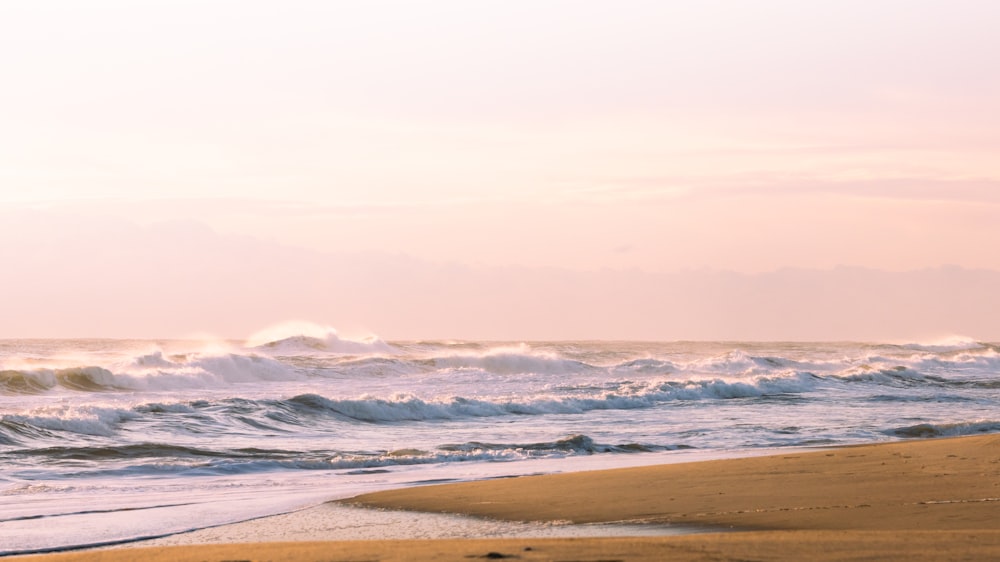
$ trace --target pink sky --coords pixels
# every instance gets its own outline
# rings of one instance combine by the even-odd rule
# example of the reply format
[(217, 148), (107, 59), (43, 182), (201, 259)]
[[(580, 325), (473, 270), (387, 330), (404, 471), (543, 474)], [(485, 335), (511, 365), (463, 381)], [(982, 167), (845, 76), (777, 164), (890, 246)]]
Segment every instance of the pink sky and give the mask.
[[(593, 280), (609, 271), (625, 274), (612, 283), (644, 288), (647, 302), (662, 305), (642, 275), (671, 275), (707, 269), (752, 277), (790, 268), (860, 267), (899, 273), (947, 265), (1000, 271), (1000, 73), (995, 73), (1000, 3), (901, 1), (812, 2), (291, 2), (30, 2), (0, 6), (0, 217), (1, 255), (7, 275), (1, 336), (249, 334), (271, 322), (299, 318), (336, 326), (356, 326), (397, 337), (603, 337), (684, 338), (684, 330), (664, 330), (610, 311), (584, 331), (564, 312), (531, 318), (532, 329), (505, 320), (503, 330), (488, 330), (489, 318), (457, 319), (438, 325), (373, 310), (269, 304), (265, 315), (251, 305), (283, 291), (280, 281), (268, 278), (267, 289), (250, 290), (222, 273), (199, 282), (187, 273), (218, 259), (193, 232), (205, 232), (235, 253), (280, 261), (288, 253), (288, 291), (306, 291), (293, 281), (312, 260), (358, 265), (343, 256), (392, 257), (400, 275), (437, 276), (451, 266), (500, 272), (545, 266)], [(972, 337), (1000, 337), (1000, 326), (981, 323), (982, 311), (970, 310), (962, 317), (857, 331), (858, 337), (886, 338), (969, 332)], [(806, 321), (770, 326), (690, 330), (700, 337), (791, 338), (812, 329)], [(503, 286), (504, 298), (530, 300), (561, 291), (552, 282), (526, 278)], [(173, 321), (131, 313), (151, 291), (171, 291)], [(375, 309), (401, 287), (372, 276), (362, 292)], [(70, 289), (62, 285), (76, 270), (103, 277), (114, 290)], [(160, 269), (173, 285), (129, 271), (129, 263)], [(940, 293), (969, 292), (969, 279), (953, 277)], [(811, 330), (821, 337), (852, 338), (850, 325), (838, 331)], [(307, 287), (314, 303), (330, 298), (319, 285)], [(465, 309), (476, 299), (472, 284), (462, 289)], [(312, 273), (331, 283), (334, 268)]]

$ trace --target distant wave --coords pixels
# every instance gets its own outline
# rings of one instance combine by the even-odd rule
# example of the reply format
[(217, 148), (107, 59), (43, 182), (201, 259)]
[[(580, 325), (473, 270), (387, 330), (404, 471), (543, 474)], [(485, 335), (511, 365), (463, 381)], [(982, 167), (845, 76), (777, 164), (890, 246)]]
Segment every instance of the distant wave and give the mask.
[(900, 365), (889, 368), (876, 368), (865, 365), (855, 369), (850, 370), (844, 374), (834, 376), (833, 378), (849, 382), (865, 382), (893, 386), (910, 386), (933, 383), (947, 382), (938, 377), (931, 377), (905, 366)]
[(899, 365), (889, 368), (875, 368), (865, 365), (861, 367), (848, 370), (844, 374), (832, 375), (830, 379), (846, 382), (865, 383), (901, 388), (934, 387), (969, 388), (993, 389), (1000, 388), (1000, 379), (982, 374), (975, 378), (967, 376), (962, 378), (949, 378), (941, 376), (928, 374), (907, 366)]
[(397, 350), (392, 346), (374, 336), (361, 341), (342, 339), (335, 334), (330, 334), (325, 337), (320, 338), (302, 335), (297, 335), (265, 343), (254, 348), (276, 354), (293, 354), (315, 352), (346, 354), (393, 353)]
[[(109, 364), (59, 368), (25, 368), (0, 370), (0, 394), (39, 394), (55, 389), (96, 392), (144, 390), (178, 390), (221, 387), (238, 383), (304, 381), (311, 376), (348, 375), (404, 375), (424, 372), (474, 370), (481, 373), (499, 375), (548, 375), (605, 374), (614, 377), (688, 372), (707, 379), (716, 376), (735, 376), (752, 377), (769, 374), (778, 377), (789, 374), (792, 363), (774, 358), (758, 358), (742, 354), (688, 365), (652, 358), (627, 360), (608, 366), (595, 365), (546, 352), (537, 352), (525, 346), (492, 348), (476, 353), (432, 353), (407, 356), (380, 340), (353, 342), (342, 340), (319, 340), (304, 336), (295, 336), (256, 347), (248, 353), (230, 352), (213, 354), (201, 353), (166, 355), (160, 351), (149, 352)], [(315, 356), (319, 354), (334, 353), (333, 357)]]
[(734, 350), (724, 355), (697, 360), (681, 365), (685, 371), (689, 371), (709, 373), (742, 374), (746, 375), (770, 373), (776, 370), (793, 368), (800, 366), (797, 362), (785, 358), (768, 356), (755, 356), (740, 350)]
[(543, 374), (563, 374), (584, 372), (599, 368), (580, 361), (563, 358), (554, 353), (534, 352), (528, 346), (523, 345), (515, 347), (502, 347), (491, 349), (479, 354), (458, 354), (433, 357), (430, 361), (437, 368), (477, 368), (491, 373), (502, 374), (520, 374), (524, 373)]
[(334, 328), (307, 322), (288, 322), (264, 330), (250, 337), (246, 343), (247, 347), (276, 354), (321, 353), (351, 354), (393, 353), (398, 350), (374, 335), (357, 340), (340, 337)]
[(902, 347), (919, 351), (937, 352), (960, 351), (986, 348), (986, 344), (965, 336), (952, 336), (935, 341), (929, 342), (903, 344)]
[(818, 380), (841, 384), (857, 383), (901, 387), (969, 386), (979, 388), (1000, 388), (1000, 351), (991, 345), (945, 352), (899, 352), (899, 347), (883, 346), (878, 354), (852, 358), (816, 357), (805, 359), (753, 354), (737, 350), (713, 356), (690, 359), (678, 357), (601, 357), (587, 356), (583, 359), (525, 345), (490, 347), (477, 344), (468, 346), (390, 345), (376, 338), (363, 342), (342, 340), (332, 333), (325, 340), (301, 335), (262, 344), (252, 349), (170, 354), (157, 350), (111, 359), (104, 363), (52, 367), (22, 360), (0, 367), (0, 395), (37, 395), (54, 391), (113, 392), (219, 389), (246, 383), (304, 382), (321, 378), (350, 377), (362, 385), (368, 377), (447, 377), (552, 375), (553, 386), (562, 381), (587, 380), (593, 389), (614, 388), (632, 379), (649, 384), (653, 378), (670, 381), (661, 391), (675, 398), (754, 396), (762, 393), (810, 391), (818, 387)]

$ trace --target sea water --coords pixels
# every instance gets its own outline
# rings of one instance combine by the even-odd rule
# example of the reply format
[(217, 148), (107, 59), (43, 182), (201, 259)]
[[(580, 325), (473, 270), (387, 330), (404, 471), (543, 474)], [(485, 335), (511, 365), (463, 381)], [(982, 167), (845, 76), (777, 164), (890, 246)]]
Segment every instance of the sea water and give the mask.
[(0, 554), (47, 551), (157, 537), (291, 511), (360, 493), (399, 486), (764, 453), (776, 448), (822, 446), (1000, 431), (1000, 345), (957, 338), (935, 344), (678, 342), (518, 342), (346, 340), (331, 332), (258, 342), (90, 340), (0, 340)]

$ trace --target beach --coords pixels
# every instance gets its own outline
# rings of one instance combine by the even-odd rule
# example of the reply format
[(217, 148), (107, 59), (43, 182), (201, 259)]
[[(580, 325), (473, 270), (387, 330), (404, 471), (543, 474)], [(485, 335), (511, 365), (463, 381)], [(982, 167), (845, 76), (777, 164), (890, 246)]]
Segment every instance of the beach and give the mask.
[(983, 560), (1000, 558), (1000, 435), (915, 440), (842, 447), (769, 456), (487, 480), (396, 489), (342, 500), (345, 504), (373, 508), (461, 514), (512, 521), (609, 522), (699, 526), (719, 531), (680, 536), (490, 539), (260, 543), (96, 550), (11, 558), (54, 562), (82, 560), (442, 560), (496, 559), (545, 560), (790, 560), (901, 559), (924, 560)]
[(0, 562), (498, 560), (584, 562), (687, 560), (1000, 560), (1000, 259), (1000, 118), (997, 108), (1000, 2), (731, 1), (349, 2), (7, 1), (0, 9), (0, 71), (0, 265)]

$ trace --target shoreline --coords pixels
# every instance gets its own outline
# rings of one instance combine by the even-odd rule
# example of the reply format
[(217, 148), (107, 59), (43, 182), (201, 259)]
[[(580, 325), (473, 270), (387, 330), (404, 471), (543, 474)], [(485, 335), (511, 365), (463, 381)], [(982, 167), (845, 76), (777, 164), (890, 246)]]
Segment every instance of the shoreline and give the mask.
[(766, 456), (521, 477), (504, 482), (479, 481), (390, 490), (363, 495), (340, 501), (349, 505), (430, 512), (458, 513), (514, 521), (567, 521), (582, 523), (635, 521), (769, 530), (902, 529), (1000, 529), (1000, 434), (852, 445), (810, 452), (797, 451)]
[(809, 452), (796, 451), (765, 456), (432, 485), (364, 494), (335, 503), (382, 509), (401, 509), (425, 513), (456, 513), (503, 521), (666, 524), (741, 530), (737, 532), (676, 536), (555, 538), (484, 538), (273, 543), (120, 548), (13, 557), (9, 559), (63, 562), (90, 560), (120, 561), (140, 556), (149, 560), (318, 560), (323, 559), (462, 560), (494, 554), (527, 560), (559, 558), (641, 560), (687, 560), (748, 558), (836, 560), (861, 556), (895, 559), (935, 560), (945, 558), (1000, 559), (1000, 434), (983, 435), (845, 446)]

